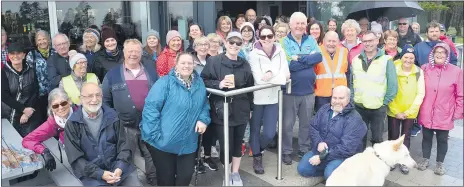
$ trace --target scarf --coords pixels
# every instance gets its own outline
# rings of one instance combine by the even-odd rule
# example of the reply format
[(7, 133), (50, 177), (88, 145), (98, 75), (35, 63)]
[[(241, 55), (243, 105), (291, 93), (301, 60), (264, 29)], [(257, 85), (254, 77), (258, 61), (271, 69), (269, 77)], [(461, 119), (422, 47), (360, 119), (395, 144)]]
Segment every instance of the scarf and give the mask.
[(192, 81), (194, 77), (193, 73), (192, 73), (187, 81), (184, 80), (179, 72), (175, 71), (175, 74), (178, 80), (182, 82), (182, 84), (183, 84), (188, 88), (186, 89), (190, 90), (192, 82)]
[(73, 112), (72, 106), (71, 108), (70, 106), (70, 111), (67, 118), (65, 119), (58, 116), (54, 113), (53, 113), (55, 121), (59, 127), (60, 126), (61, 128), (65, 128), (66, 123), (68, 119), (69, 119)]
[(42, 49), (38, 48), (38, 50), (41, 54), (43, 57), (48, 58), (49, 56), (49, 49), (48, 48), (46, 49)]

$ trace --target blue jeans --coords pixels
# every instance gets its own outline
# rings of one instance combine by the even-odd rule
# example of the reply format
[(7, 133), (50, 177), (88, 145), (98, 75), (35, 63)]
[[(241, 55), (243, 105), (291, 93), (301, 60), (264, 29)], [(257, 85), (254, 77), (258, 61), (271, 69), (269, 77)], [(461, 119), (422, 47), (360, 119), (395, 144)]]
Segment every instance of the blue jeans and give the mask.
[(315, 155), (312, 151), (307, 153), (306, 153), (300, 161), (298, 165), (297, 170), (300, 175), (304, 177), (314, 177), (323, 176), (327, 180), (328, 178), (331, 174), (344, 160), (333, 160), (328, 162), (325, 160), (321, 160), (320, 164), (316, 166), (311, 165), (309, 161), (309, 159)]
[[(251, 121), (250, 122), (250, 145), (252, 149), (253, 156), (261, 155), (261, 151), (263, 151), (273, 139), (276, 133), (276, 129), (278, 118), (278, 104), (271, 104), (267, 105), (254, 105), (254, 109)], [(261, 134), (261, 126), (263, 126), (263, 131)]]

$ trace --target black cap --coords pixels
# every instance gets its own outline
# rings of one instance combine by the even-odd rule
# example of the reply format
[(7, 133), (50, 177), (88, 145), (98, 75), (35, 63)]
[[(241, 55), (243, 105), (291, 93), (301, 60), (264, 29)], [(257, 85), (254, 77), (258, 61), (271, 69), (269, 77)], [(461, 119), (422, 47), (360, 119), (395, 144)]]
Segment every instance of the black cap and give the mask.
[(8, 47), (8, 52), (25, 52), (25, 48), (23, 44), (19, 42), (17, 42), (10, 44)]

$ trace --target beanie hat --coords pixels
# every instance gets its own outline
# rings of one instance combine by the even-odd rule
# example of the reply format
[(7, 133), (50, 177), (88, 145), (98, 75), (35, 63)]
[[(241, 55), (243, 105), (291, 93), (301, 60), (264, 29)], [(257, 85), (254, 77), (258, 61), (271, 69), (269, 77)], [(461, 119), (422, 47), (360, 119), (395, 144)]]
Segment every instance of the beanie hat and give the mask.
[(400, 57), (402, 58), (406, 53), (410, 53), (414, 55), (415, 57), (415, 50), (413, 46), (409, 44), (406, 44), (406, 46), (405, 44), (401, 50)]
[(178, 37), (181, 39), (182, 39), (180, 33), (178, 31), (174, 30), (171, 30), (167, 33), (166, 38), (166, 44), (169, 45), (169, 43), (173, 38)]
[(101, 38), (103, 43), (104, 41), (105, 43), (106, 39), (111, 38), (115, 38), (113, 39), (117, 40), (117, 37), (115, 31), (110, 27), (103, 27), (102, 29)]
[(375, 21), (374, 20), (371, 24), (371, 31), (377, 33), (383, 33), (382, 27), (383, 26)]
[(84, 38), (84, 34), (87, 33), (89, 33), (96, 37), (97, 41), (97, 43), (99, 42), (100, 38), (100, 34), (97, 30), (92, 28), (89, 28), (85, 30), (83, 34), (83, 38)]
[(147, 34), (147, 38), (150, 36), (154, 36), (158, 39), (160, 39), (160, 37), (159, 32), (151, 29), (152, 30), (149, 30)]
[(253, 25), (249, 22), (245, 22), (241, 25), (240, 29), (240, 33), (244, 28), (246, 26), (252, 27), (251, 28), (254, 34), (255, 32), (255, 30)]
[(74, 70), (74, 66), (80, 59), (84, 59), (87, 60), (87, 59), (84, 54), (79, 53), (75, 50), (72, 50), (68, 52), (69, 58), (69, 64), (72, 70), (73, 68)]

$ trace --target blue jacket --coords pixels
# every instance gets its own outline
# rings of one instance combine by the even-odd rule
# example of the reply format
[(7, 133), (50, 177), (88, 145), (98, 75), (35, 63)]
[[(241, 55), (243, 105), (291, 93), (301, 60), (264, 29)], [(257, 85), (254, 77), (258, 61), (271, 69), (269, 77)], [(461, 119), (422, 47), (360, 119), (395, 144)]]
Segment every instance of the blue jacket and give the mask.
[(200, 76), (194, 71), (194, 77), (192, 83), (191, 88), (187, 89), (185, 85), (176, 77), (174, 69), (172, 69), (167, 76), (161, 77), (154, 85), (151, 89), (146, 99), (142, 115), (142, 120), (140, 124), (141, 134), (142, 139), (157, 149), (169, 153), (181, 155), (190, 154), (196, 151), (197, 147), (198, 133), (195, 132), (195, 127), (198, 120), (207, 125), (211, 122), (209, 114), (210, 107), (208, 101), (206, 88)]
[(315, 117), (312, 119), (309, 132), (312, 144), (312, 149), (313, 153), (318, 154), (317, 147), (320, 142), (324, 142), (328, 145), (329, 155), (325, 158), (327, 162), (339, 159), (343, 160), (363, 151), (363, 144), (362, 140), (367, 132), (367, 128), (361, 116), (354, 108), (354, 104), (350, 102), (343, 110), (343, 111), (331, 119), (333, 112), (330, 103), (323, 106), (319, 109)]
[[(429, 62), (429, 55), (433, 48), (436, 44), (442, 42), (440, 41), (424, 41), (419, 43), (414, 46), (415, 60), (416, 61), (415, 64), (420, 67), (424, 64), (430, 63)], [(456, 55), (452, 52), (450, 52), (450, 64), (457, 65), (457, 59)]]
[[(281, 39), (280, 43), (286, 54), (286, 58), (288, 62), (291, 75), (292, 83), (292, 91), (290, 95), (296, 95), (300, 96), (312, 94), (314, 93), (314, 88), (316, 79), (316, 75), (314, 71), (314, 66), (322, 61), (322, 55), (320, 54), (320, 50), (315, 39), (311, 36), (303, 35), (301, 45), (299, 45), (290, 33), (287, 36)], [(295, 55), (299, 56), (298, 61), (294, 61), (291, 57)]]
[(73, 170), (74, 175), (81, 180), (84, 186), (92, 186), (107, 185), (106, 181), (100, 179), (105, 171), (113, 171), (119, 167), (123, 172), (121, 179), (117, 184), (121, 183), (126, 177), (137, 169), (131, 164), (132, 156), (132, 152), (126, 141), (125, 129), (120, 125), (117, 113), (112, 109), (104, 105), (102, 107), (103, 117), (98, 140), (94, 139), (85, 123), (83, 115), (83, 108), (79, 107), (71, 116), (67, 122), (65, 130), (65, 150), (69, 163)]

